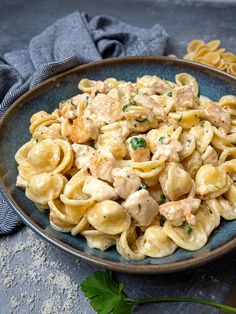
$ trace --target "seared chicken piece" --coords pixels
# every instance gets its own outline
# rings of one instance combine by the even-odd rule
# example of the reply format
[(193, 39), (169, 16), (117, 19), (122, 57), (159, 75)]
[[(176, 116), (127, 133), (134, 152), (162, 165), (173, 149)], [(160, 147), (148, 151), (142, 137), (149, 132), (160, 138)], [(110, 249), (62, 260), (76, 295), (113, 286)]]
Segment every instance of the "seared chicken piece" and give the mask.
[(97, 119), (104, 122), (109, 124), (122, 119), (123, 116), (122, 111), (122, 105), (116, 100), (108, 95), (102, 94), (98, 94), (91, 102), (89, 106), (92, 113), (96, 114)]
[(165, 137), (165, 138), (162, 142), (158, 142), (156, 148), (156, 153), (153, 155), (152, 160), (160, 159), (162, 158), (169, 161), (179, 161), (179, 157), (178, 154), (183, 148), (182, 144), (176, 139), (175, 138)]
[(138, 190), (141, 184), (141, 180), (139, 177), (132, 168), (128, 167), (124, 167), (126, 168), (114, 168), (112, 172), (114, 179), (113, 185), (118, 194), (121, 198), (125, 199), (131, 194)]
[(129, 138), (126, 140), (126, 144), (127, 150), (133, 162), (142, 162), (150, 160), (150, 151), (148, 147), (147, 148), (146, 135), (137, 135), (139, 136), (134, 136)]
[(74, 120), (73, 119), (73, 123), (71, 133), (71, 140), (75, 143), (82, 143), (86, 142), (91, 139), (95, 140), (98, 136), (98, 130), (96, 126), (93, 122), (93, 121), (88, 118), (80, 117), (79, 117)]
[(91, 176), (90, 176), (86, 178), (86, 179), (83, 186), (82, 192), (89, 195), (95, 200), (99, 202), (106, 200), (110, 200), (115, 199), (118, 197), (117, 193), (113, 187), (112, 187), (107, 183), (103, 181), (98, 179)]
[(222, 109), (217, 105), (213, 103), (211, 103), (205, 109), (203, 118), (209, 121), (213, 125), (216, 127), (221, 127), (226, 131), (224, 132), (229, 133), (231, 129), (231, 122), (230, 113)]
[(158, 213), (158, 205), (156, 201), (152, 198), (147, 190), (142, 189), (142, 190), (136, 192), (130, 195), (127, 199), (123, 205), (125, 209), (140, 226), (146, 226), (150, 225)]
[(201, 200), (192, 198), (187, 198), (179, 201), (168, 202), (164, 204), (159, 206), (159, 210), (160, 214), (164, 216), (171, 224), (175, 226), (179, 226), (183, 224), (186, 220), (189, 224), (194, 225), (196, 222), (196, 217), (193, 215), (199, 207), (201, 203)]
[(134, 99), (137, 104), (147, 108), (148, 109), (152, 111), (154, 115), (157, 120), (163, 120), (166, 118), (166, 114), (165, 110), (161, 106), (156, 103), (154, 99), (148, 96), (144, 95), (136, 95), (134, 98)]
[(155, 94), (161, 95), (166, 93), (171, 90), (172, 86), (166, 81), (165, 81), (160, 78), (161, 77), (155, 76), (146, 75), (142, 77), (137, 79), (137, 86), (140, 86), (140, 88), (150, 88), (153, 92)]
[(61, 113), (64, 118), (67, 119), (74, 119), (76, 116), (76, 109), (70, 101), (69, 99), (68, 101), (66, 101), (60, 104)]
[(91, 157), (90, 162), (90, 168), (91, 174), (95, 177), (111, 182), (113, 182), (113, 178), (112, 171), (116, 166), (116, 160), (110, 152), (104, 151), (103, 155), (102, 153), (97, 152)]
[(189, 85), (184, 85), (186, 86), (176, 87), (172, 90), (172, 93), (173, 101), (175, 108), (175, 110), (178, 111), (184, 111), (184, 110), (196, 108), (198, 105), (196, 102), (196, 98), (193, 91), (192, 87)]
[(96, 150), (90, 146), (86, 145), (76, 144), (72, 144), (72, 148), (75, 153), (75, 157), (74, 161), (75, 165), (78, 169), (87, 168), (91, 167), (90, 166), (90, 160), (94, 153), (95, 155), (96, 151)]

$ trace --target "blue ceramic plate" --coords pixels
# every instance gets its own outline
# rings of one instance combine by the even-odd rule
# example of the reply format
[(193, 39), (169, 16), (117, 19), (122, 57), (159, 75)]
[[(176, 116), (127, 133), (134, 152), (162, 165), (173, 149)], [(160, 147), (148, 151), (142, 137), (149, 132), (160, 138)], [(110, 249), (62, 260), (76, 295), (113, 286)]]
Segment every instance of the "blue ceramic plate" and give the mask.
[(51, 78), (24, 95), (14, 103), (4, 116), (0, 124), (0, 171), (1, 181), (10, 205), (14, 208), (24, 222), (46, 240), (75, 256), (97, 265), (119, 271), (134, 273), (157, 273), (172, 272), (194, 267), (205, 263), (222, 255), (236, 247), (236, 220), (227, 222), (222, 219), (221, 224), (210, 237), (206, 246), (195, 252), (191, 252), (179, 249), (171, 256), (161, 259), (147, 258), (141, 261), (131, 261), (120, 256), (114, 248), (104, 252), (88, 247), (84, 238), (80, 236), (73, 237), (69, 234), (57, 232), (50, 227), (48, 215), (39, 211), (30, 200), (26, 198), (23, 191), (15, 187), (17, 171), (14, 155), (20, 146), (30, 139), (29, 126), (29, 120), (32, 114), (40, 110), (53, 111), (61, 100), (66, 99), (78, 93), (77, 84), (83, 78), (98, 80), (103, 80), (110, 76), (122, 80), (134, 80), (139, 76), (147, 74), (159, 76), (168, 80), (174, 80), (175, 74), (186, 71), (196, 77), (200, 86), (200, 93), (216, 101), (225, 94), (235, 94), (236, 88), (236, 79), (229, 75), (209, 67), (186, 61), (163, 57), (128, 57), (126, 58), (112, 59), (81, 66), (57, 76)]

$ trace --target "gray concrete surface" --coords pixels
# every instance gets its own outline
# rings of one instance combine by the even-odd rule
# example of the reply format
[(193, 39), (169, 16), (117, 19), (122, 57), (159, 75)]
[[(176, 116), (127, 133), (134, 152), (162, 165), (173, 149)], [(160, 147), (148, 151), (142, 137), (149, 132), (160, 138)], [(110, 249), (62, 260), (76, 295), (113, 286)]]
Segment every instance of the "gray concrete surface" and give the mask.
[[(219, 38), (226, 49), (236, 52), (236, 1), (222, 1), (167, 1), (155, 0), (151, 1), (117, 0), (76, 0), (50, 0), (33, 1), (29, 0), (0, 0), (0, 55), (13, 49), (24, 47), (29, 42), (30, 38), (61, 17), (77, 9), (88, 12), (93, 15), (100, 14), (109, 14), (133, 24), (148, 27), (158, 22), (164, 26), (171, 36), (167, 49), (167, 53), (174, 53), (181, 57), (184, 53), (187, 42), (195, 38), (201, 38), (205, 40)], [(23, 227), (18, 233), (0, 239), (0, 313), (6, 314), (41, 313), (45, 314), (62, 313), (75, 313), (88, 314), (93, 313), (87, 301), (79, 290), (79, 284), (88, 275), (99, 268), (84, 263), (66, 255), (42, 240), (27, 228)], [(207, 265), (191, 270), (179, 273), (159, 276), (150, 276), (119, 274), (114, 274), (115, 278), (125, 281), (128, 295), (136, 297), (165, 296), (187, 296), (208, 298), (218, 301), (223, 301), (236, 278), (236, 251)], [(189, 304), (153, 304), (137, 308), (135, 313), (174, 313), (179, 314), (184, 313), (215, 314), (219, 311), (206, 307)]]

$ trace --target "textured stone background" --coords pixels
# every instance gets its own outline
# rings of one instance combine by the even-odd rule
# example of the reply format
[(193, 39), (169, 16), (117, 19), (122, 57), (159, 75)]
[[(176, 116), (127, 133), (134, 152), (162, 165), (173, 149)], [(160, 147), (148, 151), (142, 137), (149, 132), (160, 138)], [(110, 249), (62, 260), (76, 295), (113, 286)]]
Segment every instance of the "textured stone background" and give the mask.
[[(157, 22), (163, 25), (171, 37), (167, 49), (167, 53), (174, 53), (181, 57), (184, 53), (187, 42), (195, 38), (201, 38), (205, 40), (219, 38), (226, 49), (236, 52), (236, 4), (235, 0), (227, 1), (176, 1), (106, 0), (49, 0), (36, 1), (28, 0), (0, 0), (0, 55), (13, 49), (24, 47), (32, 37), (59, 18), (77, 9), (93, 14), (109, 14), (135, 25), (149, 27)], [(19, 232), (11, 236), (0, 239), (0, 312), (5, 314), (14, 313), (41, 313), (45, 314), (62, 313), (75, 313), (88, 314), (93, 313), (88, 303), (79, 290), (79, 284), (90, 273), (94, 272), (98, 268), (75, 260), (45, 242), (24, 226)], [(236, 251), (216, 261), (196, 269), (179, 273), (159, 276), (143, 276), (120, 274), (113, 274), (116, 278), (125, 282), (128, 294), (135, 297), (168, 296), (187, 296), (208, 298), (222, 302), (236, 278)], [(136, 313), (174, 313), (178, 314), (183, 313), (215, 314), (219, 311), (206, 307), (189, 304), (153, 304), (137, 308)]]

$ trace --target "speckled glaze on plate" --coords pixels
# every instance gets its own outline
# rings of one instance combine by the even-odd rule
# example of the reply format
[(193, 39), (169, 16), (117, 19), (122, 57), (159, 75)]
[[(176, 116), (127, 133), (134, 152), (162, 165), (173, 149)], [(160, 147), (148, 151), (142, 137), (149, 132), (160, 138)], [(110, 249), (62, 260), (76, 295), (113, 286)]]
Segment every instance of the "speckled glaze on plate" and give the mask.
[(164, 57), (125, 57), (104, 60), (75, 68), (60, 75), (51, 78), (25, 94), (14, 103), (6, 113), (0, 123), (0, 173), (1, 183), (10, 204), (25, 223), (46, 240), (65, 251), (77, 257), (99, 266), (123, 272), (136, 273), (161, 273), (174, 272), (191, 268), (204, 264), (230, 251), (236, 247), (236, 221), (227, 221), (222, 220), (220, 225), (209, 238), (208, 243), (200, 250), (192, 252), (179, 249), (172, 255), (163, 259), (150, 258), (140, 261), (134, 261), (123, 258), (116, 252), (115, 248), (102, 252), (96, 249), (92, 249), (87, 246), (85, 239), (81, 236), (74, 237), (69, 234), (58, 232), (51, 228), (49, 223), (48, 214), (40, 212), (29, 199), (25, 197), (24, 192), (15, 186), (17, 171), (14, 155), (20, 146), (30, 139), (29, 126), (29, 120), (32, 114), (40, 110), (51, 111), (58, 106), (59, 102), (78, 93), (78, 81), (83, 78), (103, 80), (110, 76), (122, 80), (134, 80), (139, 76), (147, 74), (156, 75), (169, 80), (174, 80), (175, 74), (182, 72), (186, 72), (195, 76), (198, 81), (201, 94), (216, 100), (227, 94), (236, 94), (236, 79), (229, 75), (209, 67), (187, 61)]

